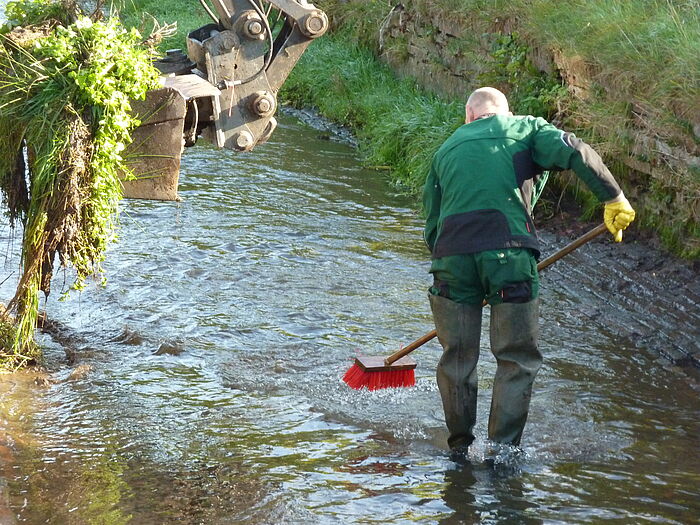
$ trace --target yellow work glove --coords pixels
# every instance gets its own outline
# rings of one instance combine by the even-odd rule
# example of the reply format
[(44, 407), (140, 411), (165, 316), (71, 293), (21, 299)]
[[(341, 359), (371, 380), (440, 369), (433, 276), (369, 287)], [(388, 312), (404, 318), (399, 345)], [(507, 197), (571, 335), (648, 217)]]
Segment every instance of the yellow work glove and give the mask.
[(604, 207), (604, 222), (610, 232), (613, 234), (615, 242), (622, 242), (622, 233), (635, 218), (635, 212), (626, 198), (623, 196), (613, 202), (606, 203)]

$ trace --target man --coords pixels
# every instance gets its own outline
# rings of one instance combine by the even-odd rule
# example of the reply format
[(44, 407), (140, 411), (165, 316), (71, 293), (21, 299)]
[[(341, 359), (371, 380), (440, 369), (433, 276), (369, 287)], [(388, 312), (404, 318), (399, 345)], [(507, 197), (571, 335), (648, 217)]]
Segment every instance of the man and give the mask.
[(538, 346), (538, 276), (536, 262), (540, 252), (531, 210), (545, 183), (548, 170), (572, 169), (604, 205), (604, 221), (617, 242), (622, 241), (622, 232), (634, 219), (635, 213), (617, 183), (596, 152), (572, 134), (560, 130), (543, 119), (530, 116), (512, 116), (504, 93), (485, 86), (473, 92), (466, 103), (466, 122), (436, 151), (424, 190), (423, 200), (426, 217), (425, 240), (432, 254), (431, 272), (434, 278), (429, 297), (438, 337), (444, 351), (437, 368), (437, 379), (449, 432), (448, 445), (458, 453), (464, 453), (474, 440), (473, 429), (476, 417), (477, 377), (483, 301), (491, 304), (490, 345), (497, 362), (488, 428), (489, 440), (519, 446), (528, 413), (532, 385), (542, 361)]

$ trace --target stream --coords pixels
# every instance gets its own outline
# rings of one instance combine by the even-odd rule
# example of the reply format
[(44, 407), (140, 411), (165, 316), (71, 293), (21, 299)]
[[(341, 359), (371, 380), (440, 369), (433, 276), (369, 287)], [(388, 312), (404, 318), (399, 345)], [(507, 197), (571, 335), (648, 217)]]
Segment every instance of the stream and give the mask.
[[(449, 460), (441, 403), (434, 374), (441, 348), (435, 339), (411, 354), (418, 362), (415, 388), (351, 391), (340, 379), (357, 354), (384, 356), (433, 329), (427, 298), (429, 257), (422, 240), (422, 221), (412, 201), (390, 185), (382, 172), (362, 168), (356, 149), (290, 115), (281, 115), (278, 129), (267, 144), (246, 155), (199, 145), (184, 151), (179, 191), (183, 202), (123, 201), (119, 241), (110, 248), (105, 265), (106, 285), (96, 282), (60, 301), (72, 282), (71, 271), (56, 271), (49, 300), (42, 302), (54, 328), (38, 336), (46, 355), (46, 370), (0, 376), (0, 523), (104, 524), (567, 523), (697, 523), (700, 512), (700, 410), (698, 378), (673, 361), (674, 348), (696, 353), (700, 334), (700, 288), (696, 271), (663, 269), (641, 245), (613, 246), (606, 238), (590, 243), (542, 273), (541, 348), (546, 360), (537, 380), (521, 450), (486, 464), (486, 421), (495, 362), (488, 349), (488, 307), (483, 326), (477, 437), (466, 466)], [(0, 228), (4, 275), (0, 298), (11, 298), (16, 285), (20, 232)], [(571, 239), (542, 232), (545, 256)]]

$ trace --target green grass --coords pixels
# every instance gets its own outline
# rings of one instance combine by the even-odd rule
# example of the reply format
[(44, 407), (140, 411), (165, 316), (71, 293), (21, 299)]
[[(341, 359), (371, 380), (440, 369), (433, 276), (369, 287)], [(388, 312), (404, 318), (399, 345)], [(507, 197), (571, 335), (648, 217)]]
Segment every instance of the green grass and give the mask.
[(188, 33), (212, 21), (197, 0), (180, 1), (176, 0), (117, 0), (113, 6), (118, 11), (123, 24), (127, 27), (137, 28), (141, 34), (147, 36), (156, 28), (172, 24), (177, 24), (177, 31), (171, 36), (167, 37), (158, 45), (158, 49), (165, 50), (175, 48), (186, 50), (186, 37)]
[(532, 7), (532, 16), (528, 18), (525, 25), (533, 35), (540, 35), (546, 44), (559, 46), (565, 53), (582, 55), (598, 69), (600, 81), (621, 95), (631, 93), (637, 100), (653, 104), (672, 113), (685, 113), (674, 106), (697, 110), (699, 104), (700, 4), (696, 1), (647, 0), (643, 1), (601, 1), (579, 0), (560, 4), (538, 0)]
[[(306, 53), (283, 88), (281, 95), (283, 102), (299, 106), (315, 106), (325, 116), (352, 128), (360, 140), (367, 165), (391, 166), (393, 179), (411, 193), (417, 193), (422, 186), (434, 151), (464, 120), (462, 103), (445, 101), (420, 89), (409, 79), (399, 79), (385, 66), (378, 62), (369, 50), (361, 48), (348, 38), (336, 37), (321, 39), (313, 44), (313, 51)], [(337, 63), (342, 67), (328, 67)]]

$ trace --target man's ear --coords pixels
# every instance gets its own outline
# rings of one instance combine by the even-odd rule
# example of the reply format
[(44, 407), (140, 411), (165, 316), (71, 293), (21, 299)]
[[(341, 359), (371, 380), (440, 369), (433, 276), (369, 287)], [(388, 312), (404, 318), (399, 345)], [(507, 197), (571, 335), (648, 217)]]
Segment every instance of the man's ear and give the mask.
[(466, 118), (465, 123), (471, 123), (474, 119), (474, 114), (471, 108), (467, 104), (466, 109)]

